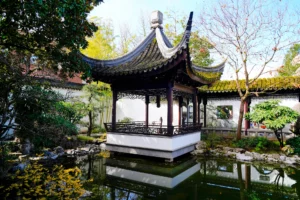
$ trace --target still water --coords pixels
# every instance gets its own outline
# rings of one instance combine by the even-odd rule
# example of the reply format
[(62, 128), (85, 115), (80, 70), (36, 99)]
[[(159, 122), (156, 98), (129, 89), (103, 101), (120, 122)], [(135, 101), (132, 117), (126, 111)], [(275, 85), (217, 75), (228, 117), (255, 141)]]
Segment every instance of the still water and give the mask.
[(93, 192), (93, 196), (87, 199), (120, 199), (124, 200), (147, 199), (181, 200), (182, 199), (205, 199), (209, 200), (216, 199), (243, 199), (299, 199), (300, 195), (300, 170), (289, 167), (284, 167), (261, 163), (242, 163), (225, 160), (204, 159), (189, 157), (184, 157), (179, 159), (173, 163), (166, 163), (161, 160), (151, 160), (148, 158), (135, 157), (135, 158), (122, 155), (108, 158), (97, 158), (93, 156), (85, 156), (77, 158), (77, 164), (81, 169), (86, 180), (91, 178), (95, 181), (85, 184), (85, 189)]

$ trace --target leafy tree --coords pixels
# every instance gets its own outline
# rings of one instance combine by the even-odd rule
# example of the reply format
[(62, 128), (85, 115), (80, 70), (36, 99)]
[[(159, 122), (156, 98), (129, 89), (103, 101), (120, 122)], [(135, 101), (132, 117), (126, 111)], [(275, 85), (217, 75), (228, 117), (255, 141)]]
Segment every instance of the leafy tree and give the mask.
[(104, 23), (101, 19), (97, 18), (92, 18), (91, 21), (95, 22), (98, 26), (98, 30), (94, 33), (92, 37), (87, 37), (88, 44), (87, 48), (81, 50), (82, 53), (90, 57), (100, 59), (108, 59), (113, 58), (118, 56), (118, 55), (115, 44), (114, 45), (115, 39), (115, 38), (111, 22)]
[[(213, 59), (211, 58), (210, 57), (210, 51), (208, 51), (214, 47), (210, 44), (210, 43), (205, 37), (201, 37), (199, 33), (199, 31), (192, 31), (189, 44), (192, 60), (193, 64), (200, 66), (209, 66), (213, 63)], [(173, 10), (168, 10), (170, 11), (165, 12), (166, 18), (167, 20), (164, 26), (165, 33), (168, 37), (169, 38), (171, 43), (175, 46), (179, 43), (182, 37), (184, 29), (185, 31), (186, 25), (187, 18), (181, 16), (177, 14), (179, 13)]]
[[(78, 53), (79, 48), (87, 48), (86, 36), (92, 36), (93, 32), (98, 29), (94, 24), (87, 21), (87, 14), (97, 5), (103, 0), (81, 0), (77, 1), (69, 0), (61, 1), (59, 0), (45, 1), (36, 0), (32, 1), (18, 1), (2, 0), (0, 3), (0, 49), (15, 52), (15, 54), (23, 53), (30, 57), (34, 55), (40, 63), (47, 63), (44, 65), (57, 71), (60, 65), (62, 67), (60, 73), (70, 75), (74, 72), (78, 73), (81, 72), (88, 73), (88, 66), (82, 60)], [(1, 56), (1, 63), (5, 64), (6, 58)], [(31, 61), (27, 58), (27, 62)]]
[(102, 95), (103, 97), (103, 92), (99, 86), (95, 83), (93, 83), (91, 84), (85, 85), (82, 90), (83, 90), (84, 94), (82, 97), (86, 102), (83, 103), (85, 104), (82, 104), (81, 110), (86, 112), (87, 113), (84, 113), (88, 115), (89, 123), (88, 131), (87, 135), (90, 136), (93, 128), (93, 123), (96, 117), (97, 117), (101, 110), (101, 105), (100, 103)]
[(284, 60), (284, 64), (278, 71), (280, 76), (291, 76), (295, 75), (296, 70), (300, 67), (300, 64), (298, 64), (292, 63), (293, 59), (299, 54), (300, 50), (300, 44), (294, 44), (289, 50), (286, 54)]
[(16, 131), (16, 135), (23, 141), (28, 140), (34, 144), (35, 150), (38, 150), (43, 147), (52, 147), (61, 143), (62, 139), (67, 135), (72, 135), (77, 134), (77, 129), (74, 123), (78, 121), (83, 116), (78, 116), (69, 104), (70, 103), (61, 102), (65, 100), (62, 95), (53, 91), (48, 88), (43, 88), (40, 86), (24, 86), (21, 95), (18, 96), (14, 105), (14, 109), (16, 112), (16, 121), (18, 124), (18, 128)]
[(81, 0), (77, 1), (69, 0), (62, 1), (58, 0), (46, 1), (35, 0), (31, 1), (16, 1), (2, 0), (0, 3), (0, 88), (0, 137), (4, 136), (8, 129), (16, 127), (14, 120), (17, 113), (13, 108), (17, 100), (22, 93), (22, 88), (26, 85), (32, 84), (31, 76), (33, 72), (43, 68), (49, 69), (54, 72), (58, 72), (61, 77), (71, 76), (75, 73), (82, 72), (85, 78), (89, 74), (89, 68), (87, 64), (83, 62), (78, 53), (79, 49), (87, 46), (86, 36), (92, 36), (92, 33), (98, 29), (94, 24), (87, 21), (87, 14), (97, 5), (103, 0)]
[(283, 147), (283, 139), (282, 132), (280, 132), (281, 128), (282, 130), (286, 124), (297, 120), (298, 115), (300, 114), (288, 107), (279, 105), (280, 101), (278, 100), (269, 100), (271, 101), (266, 101), (258, 104), (254, 106), (253, 110), (245, 115), (245, 118), (254, 122), (261, 123), (263, 123), (269, 129), (273, 130), (277, 138), (280, 143), (280, 146)]

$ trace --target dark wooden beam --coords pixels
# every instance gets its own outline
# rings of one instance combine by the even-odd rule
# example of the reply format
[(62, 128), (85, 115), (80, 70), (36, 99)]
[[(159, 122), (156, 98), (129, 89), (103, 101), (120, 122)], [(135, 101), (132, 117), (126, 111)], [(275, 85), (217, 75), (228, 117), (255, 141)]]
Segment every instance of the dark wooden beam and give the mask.
[(176, 90), (182, 92), (188, 93), (190, 94), (194, 94), (195, 88), (183, 85), (178, 83), (174, 83), (174, 90)]

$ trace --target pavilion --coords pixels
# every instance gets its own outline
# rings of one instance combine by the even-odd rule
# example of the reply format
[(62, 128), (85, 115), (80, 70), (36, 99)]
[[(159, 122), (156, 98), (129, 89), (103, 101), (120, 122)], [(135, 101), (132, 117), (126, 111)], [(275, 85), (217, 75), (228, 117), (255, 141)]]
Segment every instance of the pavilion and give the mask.
[[(119, 152), (143, 155), (164, 158), (170, 161), (179, 156), (194, 150), (194, 146), (200, 139), (200, 134), (201, 126), (198, 106), (201, 102), (197, 87), (210, 84), (219, 79), (223, 71), (225, 61), (217, 66), (211, 67), (200, 67), (192, 64), (189, 48), (189, 40), (191, 33), (193, 12), (191, 12), (187, 24), (185, 31), (179, 44), (173, 47), (164, 33), (162, 28), (163, 16), (160, 11), (153, 11), (151, 17), (151, 32), (135, 49), (123, 56), (115, 59), (107, 60), (98, 60), (82, 55), (83, 59), (90, 65), (93, 77), (95, 81), (101, 81), (110, 84), (113, 93), (112, 122), (105, 124), (107, 132), (107, 149), (113, 152)], [(116, 104), (117, 100), (124, 97), (145, 99), (145, 122), (121, 123), (116, 123)], [(167, 125), (154, 125), (149, 123), (149, 102), (156, 102), (158, 108), (162, 99), (167, 101)], [(182, 107), (184, 99), (191, 99), (193, 104), (192, 116), (192, 123), (183, 123), (182, 114)], [(173, 126), (173, 101), (179, 101), (179, 115), (178, 126)]]

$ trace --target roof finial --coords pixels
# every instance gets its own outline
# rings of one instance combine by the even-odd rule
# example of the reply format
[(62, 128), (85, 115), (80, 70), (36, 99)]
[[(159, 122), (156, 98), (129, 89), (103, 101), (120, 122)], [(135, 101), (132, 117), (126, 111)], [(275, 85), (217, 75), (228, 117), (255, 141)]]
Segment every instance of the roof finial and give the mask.
[(156, 29), (154, 28), (160, 27), (158, 28), (162, 28), (163, 18), (163, 14), (159, 11), (153, 11), (151, 14), (151, 28)]

